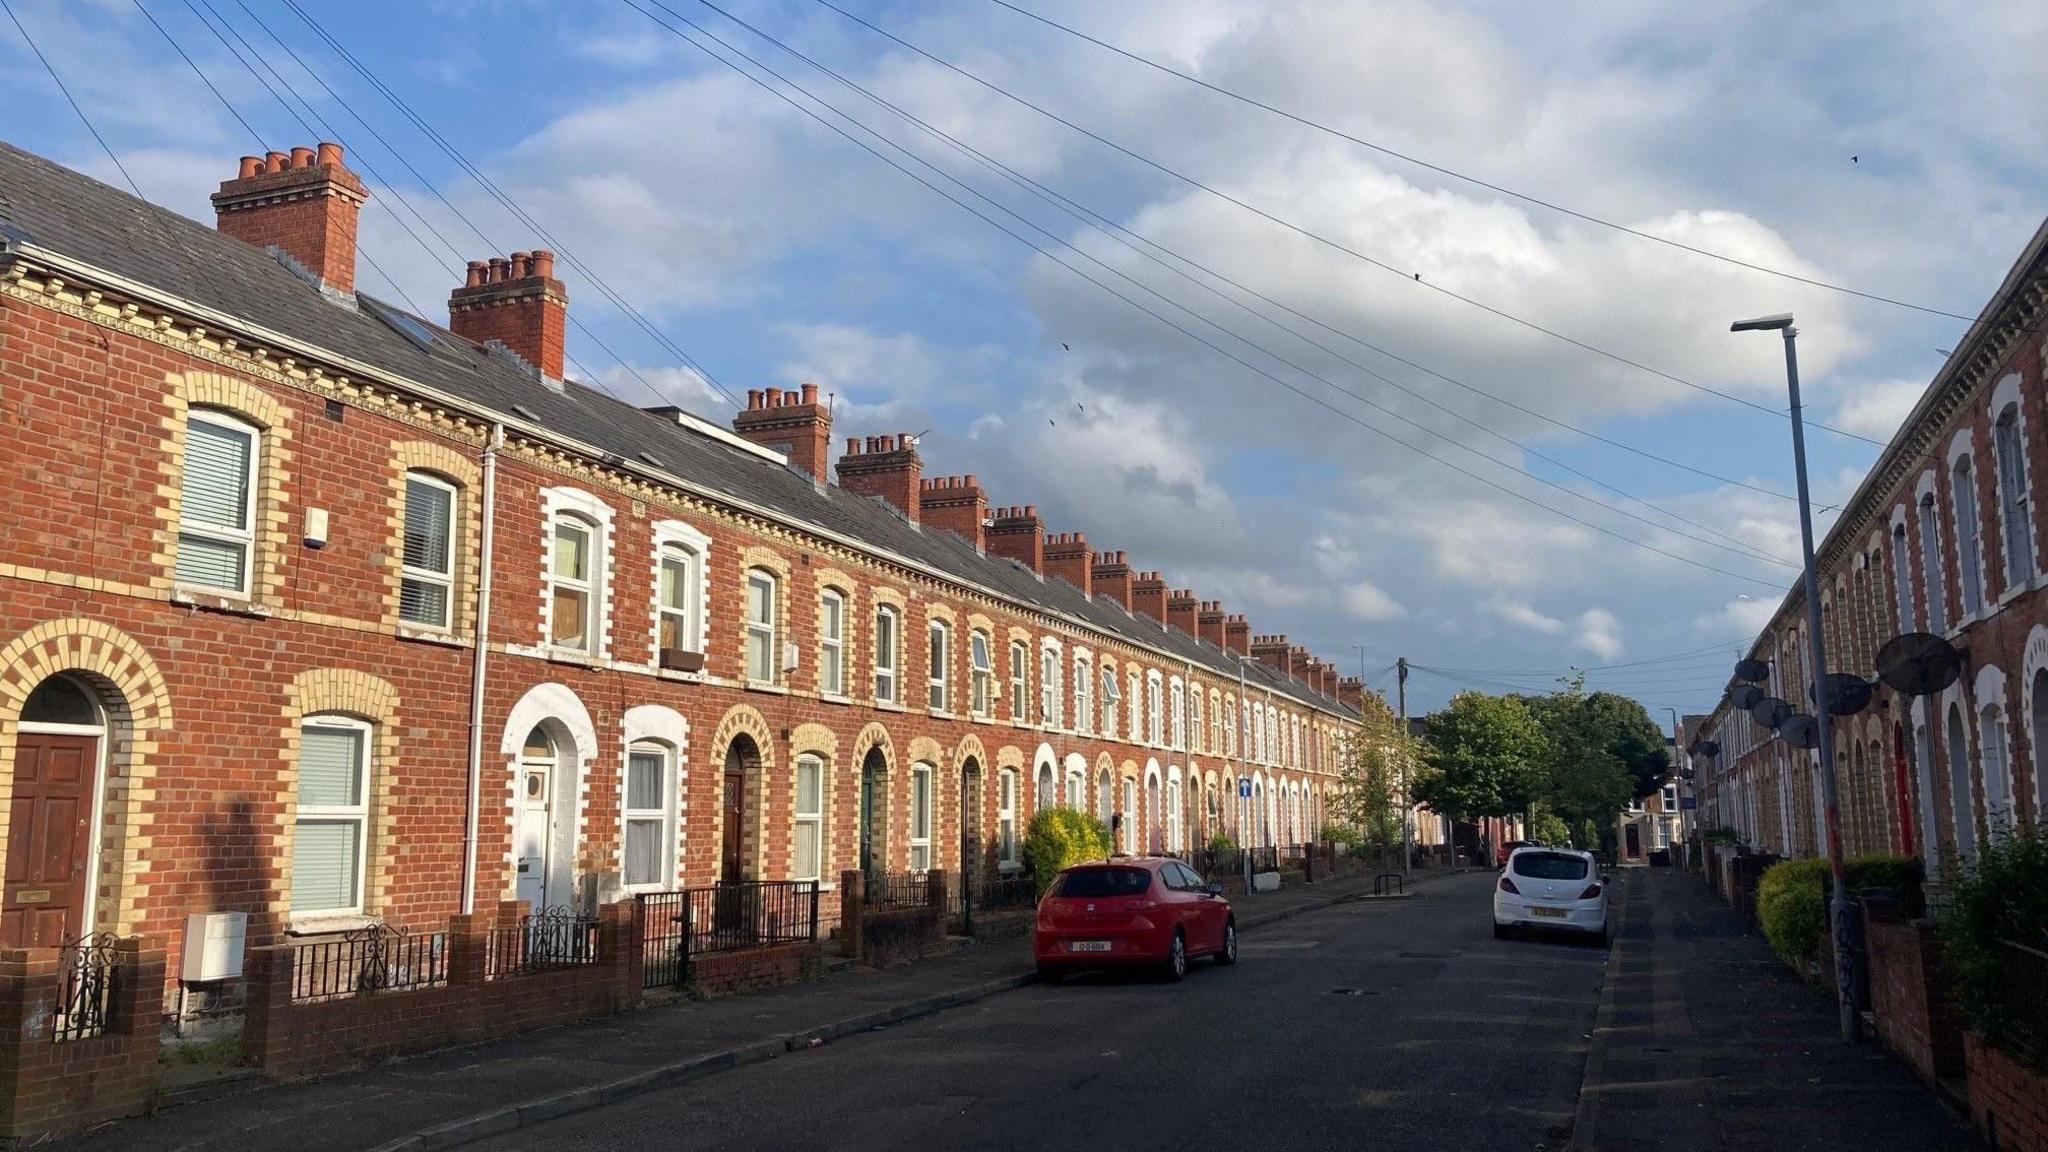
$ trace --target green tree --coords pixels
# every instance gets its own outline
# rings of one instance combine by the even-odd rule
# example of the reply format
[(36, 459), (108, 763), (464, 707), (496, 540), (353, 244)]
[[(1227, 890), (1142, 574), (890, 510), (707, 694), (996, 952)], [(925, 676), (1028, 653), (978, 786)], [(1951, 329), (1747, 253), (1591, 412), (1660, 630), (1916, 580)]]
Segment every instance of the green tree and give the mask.
[(1521, 699), (1546, 733), (1547, 756), (1538, 791), (1547, 808), (1571, 827), (1601, 829), (1611, 826), (1614, 817), (1634, 796), (1647, 794), (1670, 770), (1661, 735), (1638, 702), (1609, 693), (1584, 693), (1582, 673), (1561, 679), (1557, 693)]
[(1544, 778), (1542, 770), (1551, 757), (1547, 733), (1521, 698), (1466, 692), (1454, 697), (1446, 708), (1427, 717), (1421, 768), (1414, 781), (1413, 799), (1457, 821), (1521, 813), (1540, 795)]
[(1376, 849), (1401, 844), (1403, 823), (1403, 777), (1418, 762), (1415, 744), (1379, 696), (1367, 695), (1362, 722), (1343, 736), (1338, 751), (1338, 773), (1340, 784), (1333, 797), (1330, 811), (1343, 823), (1356, 830), (1360, 842)]

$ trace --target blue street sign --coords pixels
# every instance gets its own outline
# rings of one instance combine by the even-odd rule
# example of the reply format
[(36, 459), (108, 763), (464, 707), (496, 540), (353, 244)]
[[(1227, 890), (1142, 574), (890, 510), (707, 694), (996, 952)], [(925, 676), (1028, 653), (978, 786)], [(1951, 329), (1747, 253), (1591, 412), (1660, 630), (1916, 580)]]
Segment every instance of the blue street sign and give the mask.
[(1250, 777), (1240, 777), (1238, 783), (1238, 796), (1241, 798), (1250, 798), (1252, 795), (1252, 781)]
[(1697, 810), (1697, 798), (1693, 796), (1685, 796), (1680, 798), (1680, 810)]

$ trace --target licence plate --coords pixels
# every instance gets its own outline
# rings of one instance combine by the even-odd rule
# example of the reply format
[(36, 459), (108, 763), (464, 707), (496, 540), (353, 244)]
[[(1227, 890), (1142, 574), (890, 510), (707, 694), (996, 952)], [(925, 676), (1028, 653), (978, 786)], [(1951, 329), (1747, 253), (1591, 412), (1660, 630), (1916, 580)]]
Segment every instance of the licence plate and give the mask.
[(1111, 941), (1069, 941), (1068, 946), (1070, 952), (1107, 952), (1111, 950)]
[(1533, 916), (1551, 918), (1568, 918), (1568, 910), (1560, 908), (1538, 907), (1532, 907), (1528, 910)]

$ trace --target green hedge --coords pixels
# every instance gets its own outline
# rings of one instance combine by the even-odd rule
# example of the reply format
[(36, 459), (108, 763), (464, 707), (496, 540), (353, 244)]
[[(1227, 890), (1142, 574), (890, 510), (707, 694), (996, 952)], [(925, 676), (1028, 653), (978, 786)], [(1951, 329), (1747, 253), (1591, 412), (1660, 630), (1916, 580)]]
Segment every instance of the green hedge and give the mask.
[(1042, 894), (1061, 870), (1074, 864), (1108, 857), (1112, 851), (1110, 832), (1103, 822), (1090, 814), (1065, 807), (1041, 809), (1029, 822), (1023, 845), (1023, 854), (1036, 879), (1038, 892)]
[(1960, 1008), (1971, 1031), (2022, 1061), (2048, 1072), (2048, 1010), (2043, 1010), (2040, 986), (2015, 964), (2020, 958), (2010, 943), (2048, 952), (2048, 832), (2024, 825), (1981, 844), (1976, 859), (1963, 866), (1950, 900), (1939, 917), (1944, 964), (1954, 980)]
[[(1772, 948), (1782, 958), (1800, 967), (1814, 958), (1827, 923), (1826, 890), (1831, 873), (1827, 860), (1819, 858), (1804, 858), (1781, 861), (1768, 869), (1760, 879), (1757, 892), (1757, 917)], [(1851, 858), (1843, 863), (1847, 886), (1852, 894), (1872, 889), (1901, 891), (1909, 905), (1917, 907), (1923, 873), (1920, 859), (1912, 857), (1874, 855)]]

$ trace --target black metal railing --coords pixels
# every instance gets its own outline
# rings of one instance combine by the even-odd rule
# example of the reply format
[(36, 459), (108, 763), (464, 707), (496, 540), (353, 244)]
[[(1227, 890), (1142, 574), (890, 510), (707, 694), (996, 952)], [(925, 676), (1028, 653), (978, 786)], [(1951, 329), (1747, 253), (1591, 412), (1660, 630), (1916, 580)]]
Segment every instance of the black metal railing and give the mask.
[(1300, 844), (1282, 845), (1275, 849), (1280, 869), (1294, 871), (1303, 871), (1306, 867), (1307, 847)]
[(120, 967), (115, 935), (101, 933), (87, 935), (59, 948), (58, 1012), (52, 1039), (61, 1042), (100, 1036), (108, 1030), (120, 980)]
[(878, 872), (865, 875), (864, 905), (869, 909), (922, 907), (930, 902), (929, 881), (925, 872), (908, 872), (894, 873)]
[(595, 964), (599, 958), (599, 921), (567, 907), (553, 907), (523, 917), (514, 925), (499, 926), (491, 931), (485, 973), (489, 979)]
[(2039, 1066), (2048, 1066), (2048, 950), (2001, 939), (1998, 949), (1999, 1042), (2024, 1060)]
[(447, 938), (445, 933), (410, 935), (398, 927), (379, 925), (351, 931), (337, 938), (299, 945), (292, 952), (291, 999), (299, 1003), (343, 998), (383, 990), (400, 990), (441, 985), (447, 982)]
[(1201, 848), (1188, 853), (1187, 863), (1207, 881), (1220, 881), (1243, 874), (1243, 854), (1241, 849), (1217, 850)]
[(1036, 908), (1038, 894), (1035, 877), (1028, 873), (1016, 872), (964, 878), (956, 872), (947, 876), (946, 913), (950, 925), (965, 925), (973, 917)]
[(1279, 860), (1278, 851), (1273, 845), (1248, 849), (1252, 857), (1252, 871), (1256, 873), (1279, 871)]
[(821, 920), (820, 887), (817, 881), (735, 881), (672, 892), (639, 895), (644, 954), (643, 985), (649, 987), (680, 986), (688, 981), (691, 956), (805, 942), (817, 939)]

